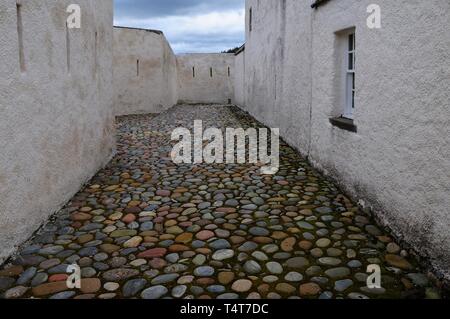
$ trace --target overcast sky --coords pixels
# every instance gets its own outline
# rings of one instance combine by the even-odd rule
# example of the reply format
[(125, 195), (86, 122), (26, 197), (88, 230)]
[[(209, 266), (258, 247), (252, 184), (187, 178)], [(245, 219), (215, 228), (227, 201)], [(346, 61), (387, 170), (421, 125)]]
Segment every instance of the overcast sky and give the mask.
[(245, 40), (245, 17), (244, 0), (115, 0), (115, 25), (141, 28), (156, 29), (163, 31), (176, 53), (199, 52), (219, 52), (242, 45)]

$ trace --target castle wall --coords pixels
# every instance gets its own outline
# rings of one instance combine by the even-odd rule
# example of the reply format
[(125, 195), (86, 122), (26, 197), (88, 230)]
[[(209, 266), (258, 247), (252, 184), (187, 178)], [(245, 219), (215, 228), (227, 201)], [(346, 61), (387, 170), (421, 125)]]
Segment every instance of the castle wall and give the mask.
[(67, 7), (73, 1), (63, 0), (21, 0), (18, 14), (15, 0), (0, 0), (0, 137), (0, 239), (0, 261), (13, 252), (16, 246), (28, 238), (51, 214), (59, 209), (80, 189), (81, 185), (91, 178), (112, 156), (114, 145), (114, 120), (112, 112), (112, 35), (113, 5), (111, 0), (78, 0), (82, 16), (80, 29), (66, 29)]
[(178, 99), (180, 103), (213, 103), (226, 104), (233, 101), (234, 97), (234, 67), (235, 65), (234, 54), (185, 54), (177, 56), (178, 70)]
[(176, 57), (162, 32), (158, 31), (114, 27), (114, 69), (115, 115), (122, 115), (146, 113), (160, 113), (177, 103), (177, 76)]

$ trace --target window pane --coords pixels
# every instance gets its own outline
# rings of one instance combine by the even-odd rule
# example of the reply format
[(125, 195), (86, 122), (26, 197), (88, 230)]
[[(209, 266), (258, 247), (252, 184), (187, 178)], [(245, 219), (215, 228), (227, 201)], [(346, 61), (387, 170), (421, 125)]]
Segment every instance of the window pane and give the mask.
[(354, 63), (354, 55), (353, 53), (349, 53), (348, 58), (348, 68), (349, 70), (353, 70), (354, 65), (353, 61)]
[(352, 95), (352, 107), (354, 110), (355, 106), (355, 93), (353, 90)]
[(350, 34), (349, 37), (349, 51), (353, 51), (354, 49), (354, 34)]
[(353, 74), (352, 79), (352, 108), (355, 108), (355, 74)]

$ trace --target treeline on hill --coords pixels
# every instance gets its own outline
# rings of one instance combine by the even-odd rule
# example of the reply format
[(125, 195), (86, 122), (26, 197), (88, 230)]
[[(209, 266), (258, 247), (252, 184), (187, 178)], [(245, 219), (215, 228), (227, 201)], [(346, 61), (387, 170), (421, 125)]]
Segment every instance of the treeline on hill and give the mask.
[(241, 47), (237, 47), (224, 51), (220, 52), (222, 53), (236, 53), (240, 48)]

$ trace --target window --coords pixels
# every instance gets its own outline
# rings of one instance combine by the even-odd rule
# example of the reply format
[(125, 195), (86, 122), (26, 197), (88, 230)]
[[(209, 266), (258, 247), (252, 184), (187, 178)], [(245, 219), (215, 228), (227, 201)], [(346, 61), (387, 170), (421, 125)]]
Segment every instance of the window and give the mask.
[(140, 63), (139, 58), (136, 63), (136, 76), (139, 77), (140, 69)]
[(194, 79), (195, 77), (195, 67), (192, 67), (192, 73)]
[(358, 131), (354, 119), (356, 104), (355, 105), (356, 81), (356, 35), (355, 28), (353, 27), (336, 32), (336, 42), (335, 67), (336, 67), (334, 75), (336, 81), (335, 92), (335, 105), (333, 111), (333, 117), (329, 119), (332, 125), (346, 131), (357, 133)]
[(252, 19), (253, 21), (252, 16), (252, 8), (250, 8), (249, 11), (249, 30), (251, 33), (252, 29)]
[(213, 69), (214, 68), (210, 67), (210, 76), (212, 79), (213, 75)]
[(350, 119), (354, 119), (355, 99), (355, 82), (356, 60), (356, 40), (355, 33), (350, 33), (348, 36), (348, 41), (346, 57), (347, 64), (346, 79), (346, 102), (343, 117)]

